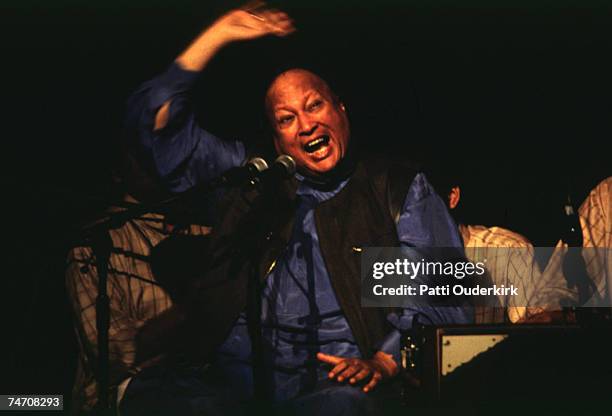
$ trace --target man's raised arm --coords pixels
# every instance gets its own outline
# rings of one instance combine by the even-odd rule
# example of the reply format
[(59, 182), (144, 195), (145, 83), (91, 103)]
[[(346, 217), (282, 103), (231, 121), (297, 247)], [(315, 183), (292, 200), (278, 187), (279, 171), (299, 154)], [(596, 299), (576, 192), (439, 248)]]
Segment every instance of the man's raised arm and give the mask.
[(242, 143), (221, 140), (198, 126), (189, 104), (189, 94), (199, 74), (222, 47), (236, 41), (255, 39), (267, 35), (285, 36), (294, 30), (290, 19), (285, 13), (255, 5), (255, 8), (233, 10), (218, 19), (198, 36), (185, 51), (180, 54), (166, 72), (142, 85), (128, 100), (127, 128), (136, 131), (140, 146), (146, 155), (147, 161), (173, 191), (184, 191), (197, 183), (217, 176), (225, 170), (241, 164), (246, 156)]

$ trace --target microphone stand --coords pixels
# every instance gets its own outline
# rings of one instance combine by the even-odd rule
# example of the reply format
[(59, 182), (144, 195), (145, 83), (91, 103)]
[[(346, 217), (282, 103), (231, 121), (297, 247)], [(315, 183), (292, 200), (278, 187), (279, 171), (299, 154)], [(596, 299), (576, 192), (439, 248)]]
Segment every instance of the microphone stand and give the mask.
[(246, 227), (251, 238), (246, 248), (250, 254), (249, 259), (249, 273), (247, 287), (247, 324), (251, 341), (255, 406), (256, 414), (270, 414), (269, 379), (269, 374), (266, 370), (264, 345), (261, 316), (262, 312), (262, 282), (260, 275), (259, 265), (264, 253), (264, 248), (272, 238), (282, 220), (278, 214), (285, 211), (280, 208), (284, 201), (278, 189), (284, 180), (292, 176), (295, 172), (296, 168), (294, 160), (288, 156), (283, 155), (276, 159), (275, 164), (266, 172), (271, 174), (265, 181), (257, 177), (248, 184), (257, 191), (256, 196), (252, 203), (252, 208), (245, 219)]
[[(247, 328), (251, 344), (251, 356), (253, 380), (254, 414), (268, 414), (270, 401), (269, 375), (265, 360), (264, 341), (262, 331), (262, 283), (260, 266), (265, 250), (278, 227), (280, 219), (277, 213), (282, 211), (277, 209), (281, 200), (275, 192), (275, 187), (254, 181), (242, 191), (241, 198), (230, 209), (229, 216), (235, 216), (240, 219), (230, 231), (228, 247), (232, 250), (237, 249), (234, 255), (239, 258), (247, 264), (246, 299), (246, 312)], [(220, 258), (228, 258), (224, 251)]]
[[(286, 218), (281, 213), (291, 212), (292, 200), (283, 198), (284, 193), (279, 191), (283, 181), (292, 176), (295, 171), (295, 163), (291, 160), (288, 164), (277, 163), (269, 171), (269, 176), (252, 180), (242, 191), (240, 199), (228, 210), (228, 216), (239, 218), (237, 225), (228, 230), (229, 236), (218, 235), (222, 240), (231, 241), (228, 245), (233, 253), (244, 260), (248, 265), (247, 269), (246, 306), (247, 327), (251, 344), (251, 354), (253, 374), (254, 403), (255, 413), (267, 414), (270, 409), (270, 391), (268, 366), (266, 366), (261, 316), (262, 312), (262, 283), (260, 265), (266, 249), (285, 222)], [(238, 248), (238, 253), (232, 250)]]
[(266, 371), (261, 315), (262, 311), (262, 283), (260, 276), (259, 264), (264, 252), (265, 242), (271, 238), (275, 224), (274, 207), (272, 195), (268, 195), (264, 190), (260, 195), (247, 224), (248, 235), (252, 236), (248, 244), (249, 273), (247, 285), (247, 323), (249, 334), (251, 340), (254, 394), (255, 402), (255, 409), (257, 414), (267, 414), (269, 409), (269, 382)]

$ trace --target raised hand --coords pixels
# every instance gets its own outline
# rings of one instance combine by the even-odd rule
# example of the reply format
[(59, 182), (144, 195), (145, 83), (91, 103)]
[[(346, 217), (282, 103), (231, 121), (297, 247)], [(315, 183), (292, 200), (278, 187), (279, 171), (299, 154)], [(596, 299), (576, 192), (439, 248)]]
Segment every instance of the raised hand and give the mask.
[(266, 35), (285, 36), (295, 31), (292, 21), (287, 14), (278, 10), (266, 8), (264, 2), (248, 3), (242, 8), (230, 11), (216, 20), (213, 24), (202, 32), (183, 53), (177, 57), (176, 61), (182, 68), (192, 71), (201, 71), (220, 48), (229, 43), (237, 41), (255, 39)]
[(231, 11), (214, 22), (210, 29), (217, 32), (227, 42), (253, 39), (268, 35), (285, 36), (293, 32), (295, 29), (292, 21), (287, 14), (279, 10), (266, 8), (263, 2), (249, 3), (243, 8)]

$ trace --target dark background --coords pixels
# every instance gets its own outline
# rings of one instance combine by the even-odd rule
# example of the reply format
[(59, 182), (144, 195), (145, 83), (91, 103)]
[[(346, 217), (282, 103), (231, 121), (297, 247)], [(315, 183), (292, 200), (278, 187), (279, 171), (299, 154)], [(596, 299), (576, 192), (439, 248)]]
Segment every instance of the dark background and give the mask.
[[(239, 137), (247, 141), (267, 140), (262, 127), (262, 96), (271, 74), (287, 66), (309, 66), (324, 75), (344, 100), (350, 113), (355, 140), (366, 148), (412, 158), (441, 158), (461, 171), (466, 222), (503, 226), (524, 234), (536, 245), (549, 246), (558, 241), (561, 209), (569, 194), (577, 206), (600, 180), (612, 174), (608, 145), (612, 136), (610, 117), (612, 90), (612, 13), (606, 1), (502, 1), (493, 6), (484, 1), (383, 1), (371, 2), (342, 1), (312, 2), (300, 0), (273, 3), (291, 14), (299, 31), (287, 39), (265, 39), (228, 47), (210, 64), (198, 86), (200, 117), (209, 130), (222, 137)], [(0, 34), (2, 53), (2, 179), (5, 255), (4, 268), (6, 335), (1, 393), (60, 393), (70, 384), (76, 353), (63, 286), (63, 264), (69, 227), (96, 214), (114, 194), (109, 170), (121, 138), (124, 101), (139, 84), (163, 70), (205, 25), (237, 2), (203, 1), (133, 1), (128, 3), (68, 1), (4, 1), (0, 7)]]

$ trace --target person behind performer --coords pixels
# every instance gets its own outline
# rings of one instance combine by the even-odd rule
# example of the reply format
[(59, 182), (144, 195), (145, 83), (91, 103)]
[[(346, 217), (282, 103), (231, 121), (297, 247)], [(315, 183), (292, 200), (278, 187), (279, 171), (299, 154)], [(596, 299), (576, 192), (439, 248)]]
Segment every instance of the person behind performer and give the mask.
[(611, 253), (612, 243), (612, 176), (601, 181), (589, 194), (578, 210), (579, 217), (582, 233), (584, 250), (582, 254), (585, 261), (587, 272), (594, 284), (598, 295), (606, 305), (612, 304), (612, 261)]
[[(360, 253), (363, 246), (460, 247), (462, 241), (443, 201), (436, 195), (424, 175), (403, 164), (393, 171), (387, 164), (355, 160), (350, 144), (351, 133), (347, 107), (322, 78), (307, 70), (296, 68), (279, 74), (266, 91), (265, 106), (273, 132), (273, 143), (277, 153), (290, 155), (298, 165), (295, 177), (276, 191), (286, 203), (273, 212), (274, 228), (256, 249), (262, 253), (257, 269), (263, 282), (261, 318), (268, 400), (281, 412), (308, 414), (355, 414), (372, 410), (372, 392), (381, 381), (393, 378), (399, 371), (399, 348), (401, 332), (410, 329), (414, 318), (429, 324), (471, 323), (472, 309), (459, 307), (407, 309), (390, 313), (381, 309), (360, 307)], [(218, 139), (199, 125), (188, 101), (195, 81), (220, 49), (237, 41), (254, 39), (267, 35), (284, 37), (296, 30), (287, 13), (260, 7), (232, 10), (204, 30), (164, 73), (142, 85), (129, 99), (127, 126), (138, 132), (141, 148), (148, 153), (147, 160), (172, 191), (180, 192), (207, 181), (244, 162), (248, 154), (243, 143)], [(198, 292), (197, 311), (202, 318), (192, 336), (202, 335), (201, 352), (210, 363), (209, 374), (214, 374), (214, 386), (199, 384), (193, 390), (193, 407), (214, 408), (224, 414), (240, 400), (253, 397), (249, 323), (245, 312), (248, 269), (234, 250), (227, 262), (210, 271), (207, 279), (214, 282)], [(235, 227), (238, 222), (226, 216), (215, 223), (215, 232), (249, 240), (250, 234)], [(391, 195), (401, 195), (395, 216)], [(160, 389), (155, 396), (172, 399), (171, 394)]]
[[(543, 274), (547, 287), (557, 287), (565, 293), (564, 305), (577, 307), (578, 316), (571, 313), (573, 308), (561, 315), (555, 311), (546, 311), (532, 317), (529, 322), (552, 323), (567, 320), (584, 320), (590, 324), (606, 321), (610, 321), (610, 306), (612, 302), (612, 292), (610, 288), (612, 281), (612, 218), (612, 177), (608, 177), (600, 182), (589, 194), (579, 208), (576, 225), (580, 226), (578, 245), (581, 239), (582, 249), (576, 248), (576, 236), (572, 220), (563, 237), (559, 240)], [(574, 209), (569, 200), (565, 210), (565, 215), (574, 216)], [(569, 250), (580, 250), (580, 252)]]
[[(110, 299), (109, 364), (110, 389), (106, 393), (111, 401), (120, 401), (129, 382), (145, 368), (158, 365), (166, 357), (158, 351), (154, 356), (145, 354), (137, 348), (137, 333), (143, 325), (169, 310), (175, 301), (172, 294), (162, 286), (151, 270), (151, 254), (155, 247), (172, 234), (184, 236), (206, 236), (211, 228), (197, 224), (187, 224), (186, 220), (179, 221), (185, 225), (182, 229), (176, 227), (177, 220), (170, 222), (162, 214), (146, 213), (127, 221), (118, 228), (114, 228), (109, 231), (112, 242), (108, 273), (108, 292)], [(98, 381), (96, 377), (98, 361), (98, 344), (96, 322), (96, 302), (98, 291), (98, 280), (96, 256), (91, 247), (84, 245), (70, 249), (67, 260), (66, 285), (74, 315), (74, 323), (79, 349), (77, 368), (73, 390), (72, 408), (75, 413), (93, 410), (98, 402)], [(159, 199), (163, 193), (140, 167), (126, 149), (122, 149), (114, 176), (117, 188), (121, 190), (122, 197), (119, 206), (110, 206), (105, 214), (113, 215), (140, 203)], [(192, 250), (195, 244), (189, 244)]]
[[(564, 322), (585, 319), (590, 324), (604, 320), (610, 321), (610, 307), (612, 300), (610, 286), (612, 282), (612, 218), (612, 176), (602, 180), (590, 193), (579, 207), (576, 222), (580, 227), (578, 242), (583, 249), (576, 248), (576, 236), (572, 221), (566, 225), (565, 234), (558, 242), (548, 262), (542, 278), (547, 288), (552, 289), (554, 294), (563, 293), (561, 305), (573, 307), (565, 310), (563, 314), (552, 308), (530, 317), (529, 322), (548, 323)], [(574, 209), (569, 200), (565, 207), (565, 215), (574, 216)], [(578, 317), (572, 311), (578, 311)], [(555, 298), (561, 298), (558, 294)]]
[(573, 294), (568, 288), (560, 270), (560, 262), (551, 260), (542, 272), (534, 256), (534, 248), (530, 241), (523, 235), (499, 226), (472, 225), (464, 223), (468, 214), (460, 202), (464, 197), (462, 191), (464, 187), (463, 167), (456, 163), (447, 160), (431, 163), (427, 171), (437, 191), (447, 202), (449, 208), (458, 225), (468, 259), (474, 262), (486, 260), (486, 268), (494, 285), (518, 288), (518, 296), (505, 296), (498, 298), (502, 307), (480, 307), (476, 309), (475, 321), (480, 324), (508, 322), (517, 323), (532, 321), (536, 316), (541, 317), (544, 311), (560, 310), (562, 299), (573, 298)]

